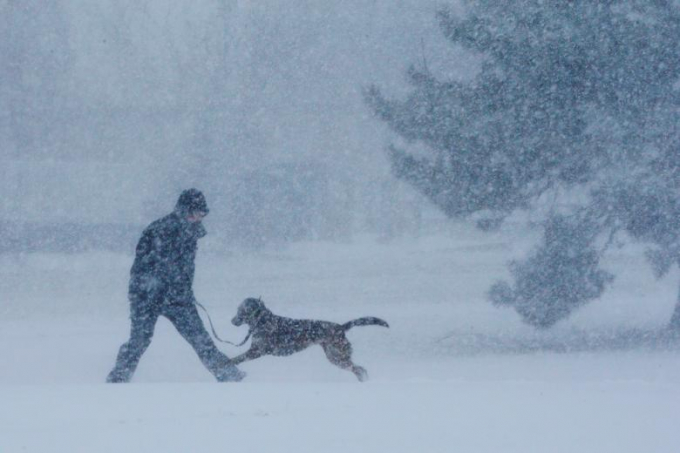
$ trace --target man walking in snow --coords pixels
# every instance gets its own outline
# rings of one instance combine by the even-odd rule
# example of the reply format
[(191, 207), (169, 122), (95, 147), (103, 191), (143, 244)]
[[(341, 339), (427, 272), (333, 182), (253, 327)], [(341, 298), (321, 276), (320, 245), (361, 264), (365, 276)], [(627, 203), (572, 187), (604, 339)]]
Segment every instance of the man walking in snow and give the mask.
[(151, 342), (156, 322), (161, 315), (170, 320), (182, 336), (194, 349), (205, 367), (221, 382), (241, 380), (245, 374), (238, 370), (222, 352), (218, 350), (199, 317), (192, 288), (198, 239), (207, 234), (201, 222), (204, 216), (209, 212), (205, 198), (198, 189), (189, 189), (182, 192), (172, 213), (154, 222), (145, 229), (136, 247), (136, 256), (132, 267), (129, 288), (131, 331), (129, 341), (121, 346), (114, 369), (108, 375), (107, 382), (114, 383), (128, 382), (132, 377), (142, 355)]

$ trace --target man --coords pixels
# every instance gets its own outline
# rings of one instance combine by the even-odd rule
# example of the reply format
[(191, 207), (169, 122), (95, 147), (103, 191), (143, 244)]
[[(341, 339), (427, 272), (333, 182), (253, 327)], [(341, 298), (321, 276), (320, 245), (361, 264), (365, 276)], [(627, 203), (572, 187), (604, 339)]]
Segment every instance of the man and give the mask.
[(172, 213), (154, 222), (145, 229), (136, 247), (136, 255), (131, 271), (129, 289), (131, 332), (129, 341), (121, 346), (114, 369), (108, 375), (107, 382), (114, 383), (128, 382), (132, 377), (142, 355), (151, 342), (156, 322), (161, 315), (170, 320), (182, 336), (195, 350), (205, 367), (221, 382), (241, 380), (245, 375), (230, 362), (229, 358), (217, 349), (199, 317), (192, 288), (198, 239), (207, 234), (201, 222), (203, 218), (209, 212), (205, 198), (201, 192), (195, 189), (189, 189), (182, 192)]

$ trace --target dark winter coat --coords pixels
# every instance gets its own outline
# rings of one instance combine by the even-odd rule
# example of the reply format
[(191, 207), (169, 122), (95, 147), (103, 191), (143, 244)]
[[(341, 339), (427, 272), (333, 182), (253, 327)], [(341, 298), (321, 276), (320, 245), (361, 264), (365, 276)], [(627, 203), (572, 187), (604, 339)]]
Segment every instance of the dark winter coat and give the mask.
[(201, 223), (191, 223), (186, 220), (185, 212), (177, 208), (173, 213), (153, 222), (144, 231), (137, 245), (135, 259), (130, 272), (131, 276), (129, 288), (131, 299), (146, 293), (163, 294), (162, 299), (168, 299), (174, 303), (193, 303), (194, 299), (192, 287), (195, 269), (195, 260), (198, 239), (206, 235), (206, 231)]

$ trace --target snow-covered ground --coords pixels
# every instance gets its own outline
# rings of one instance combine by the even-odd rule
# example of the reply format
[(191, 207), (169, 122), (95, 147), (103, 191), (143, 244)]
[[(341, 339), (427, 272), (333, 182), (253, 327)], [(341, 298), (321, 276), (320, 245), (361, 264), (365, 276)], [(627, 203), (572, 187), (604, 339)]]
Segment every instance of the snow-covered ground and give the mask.
[[(677, 416), (680, 405), (680, 347), (659, 332), (673, 311), (680, 274), (676, 271), (656, 282), (637, 247), (614, 252), (607, 266), (619, 276), (602, 300), (590, 304), (551, 330), (542, 333), (522, 324), (513, 311), (494, 308), (484, 297), (491, 282), (506, 275), (505, 263), (527, 244), (529, 238), (478, 232), (463, 226), (453, 226), (440, 234), (418, 239), (402, 239), (386, 244), (361, 239), (348, 244), (309, 243), (258, 253), (234, 252), (228, 255), (199, 251), (195, 286), (197, 297), (210, 311), (221, 337), (239, 342), (247, 332), (228, 323), (243, 297), (260, 295), (275, 313), (291, 317), (324, 319), (340, 322), (367, 315), (384, 317), (392, 328), (362, 327), (351, 330), (355, 361), (368, 369), (371, 381), (359, 384), (351, 373), (330, 366), (319, 347), (285, 359), (268, 357), (241, 365), (249, 377), (238, 384), (216, 384), (170, 324), (161, 318), (153, 343), (143, 358), (132, 385), (107, 385), (102, 382), (128, 332), (126, 289), (131, 256), (123, 254), (45, 255), (0, 255), (0, 452), (352, 452), (677, 452), (680, 446)], [(245, 349), (221, 345), (230, 356)]]

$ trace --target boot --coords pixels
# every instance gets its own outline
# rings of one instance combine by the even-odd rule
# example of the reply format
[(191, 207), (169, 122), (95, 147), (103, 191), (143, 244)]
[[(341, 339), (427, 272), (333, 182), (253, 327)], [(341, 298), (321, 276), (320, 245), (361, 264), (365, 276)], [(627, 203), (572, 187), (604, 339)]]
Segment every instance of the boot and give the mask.
[(244, 379), (246, 375), (246, 373), (240, 370), (233, 365), (227, 365), (214, 374), (218, 382), (238, 382)]

